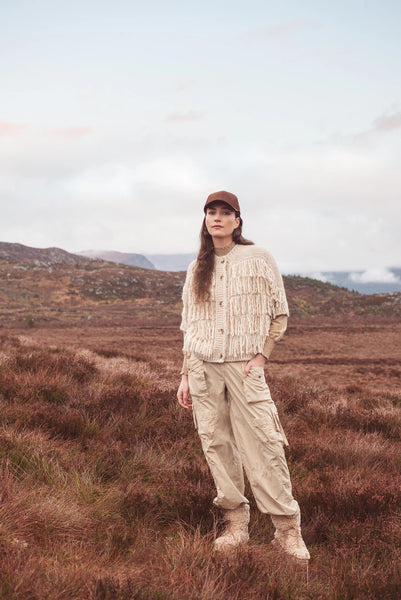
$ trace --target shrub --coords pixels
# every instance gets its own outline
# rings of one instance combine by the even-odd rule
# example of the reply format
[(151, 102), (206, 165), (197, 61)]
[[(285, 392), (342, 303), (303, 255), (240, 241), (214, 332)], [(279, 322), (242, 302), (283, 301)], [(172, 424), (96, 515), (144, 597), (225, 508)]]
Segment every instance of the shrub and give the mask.
[(28, 315), (26, 319), (26, 327), (29, 328), (33, 328), (35, 325), (35, 321), (32, 315)]

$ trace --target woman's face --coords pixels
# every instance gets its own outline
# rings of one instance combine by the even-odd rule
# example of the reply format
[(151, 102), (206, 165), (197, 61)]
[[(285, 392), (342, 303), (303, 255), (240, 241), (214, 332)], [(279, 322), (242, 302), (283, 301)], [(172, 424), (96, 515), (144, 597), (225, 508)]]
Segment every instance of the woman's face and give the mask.
[(206, 209), (205, 222), (208, 233), (212, 236), (213, 241), (228, 243), (232, 241), (232, 237), (233, 231), (240, 225), (240, 218), (235, 216), (235, 212), (226, 204), (222, 202), (217, 202), (212, 204)]

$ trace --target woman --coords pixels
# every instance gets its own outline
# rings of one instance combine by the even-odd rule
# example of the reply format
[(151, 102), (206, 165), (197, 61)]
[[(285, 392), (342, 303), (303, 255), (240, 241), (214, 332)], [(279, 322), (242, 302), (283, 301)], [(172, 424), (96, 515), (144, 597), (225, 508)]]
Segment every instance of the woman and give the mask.
[(264, 377), (264, 366), (275, 344), (284, 334), (289, 312), (282, 278), (271, 254), (242, 237), (242, 222), (237, 196), (225, 191), (209, 194), (204, 207), (205, 216), (200, 233), (201, 244), (197, 259), (189, 265), (183, 291), (183, 308), (181, 328), (184, 333), (182, 380), (177, 393), (179, 404), (188, 410), (191, 406), (204, 453), (217, 488), (214, 504), (223, 509), (227, 526), (223, 534), (214, 541), (214, 549), (218, 551), (228, 550), (248, 541), (249, 501), (244, 495), (244, 467), (259, 510), (271, 516), (275, 529), (275, 544), (289, 555), (301, 561), (308, 561), (310, 557), (301, 535), (299, 505), (293, 497), (284, 448), (288, 443)]

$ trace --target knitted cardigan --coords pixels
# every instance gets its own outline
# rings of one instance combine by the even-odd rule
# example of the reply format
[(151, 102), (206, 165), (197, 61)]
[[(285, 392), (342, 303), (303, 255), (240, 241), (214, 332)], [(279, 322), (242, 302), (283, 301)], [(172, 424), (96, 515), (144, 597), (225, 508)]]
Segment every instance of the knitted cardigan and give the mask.
[(205, 302), (197, 302), (194, 293), (193, 282), (196, 259), (189, 265), (182, 295), (183, 305), (181, 329), (184, 333), (183, 352), (188, 355), (193, 353), (203, 360), (216, 362), (248, 360), (262, 351), (268, 335), (271, 320), (280, 314), (289, 315), (288, 307), (282, 278), (275, 261), (271, 254), (263, 248), (253, 245), (243, 245), (237, 244), (224, 256), (216, 256), (210, 291), (210, 300)]

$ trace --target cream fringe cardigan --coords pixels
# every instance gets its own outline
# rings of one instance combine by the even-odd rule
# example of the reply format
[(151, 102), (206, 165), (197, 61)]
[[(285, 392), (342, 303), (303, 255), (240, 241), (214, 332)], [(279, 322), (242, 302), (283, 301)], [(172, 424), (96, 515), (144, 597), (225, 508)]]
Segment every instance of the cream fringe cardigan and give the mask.
[(288, 306), (282, 278), (275, 261), (271, 254), (261, 246), (236, 244), (225, 256), (216, 256), (211, 286), (211, 296), (208, 302), (196, 302), (193, 287), (193, 279), (196, 260), (189, 265), (182, 295), (183, 305), (181, 329), (184, 333), (183, 353), (188, 356), (193, 353), (201, 359), (213, 362), (240, 361), (248, 360), (258, 353), (262, 353), (264, 345), (269, 334), (270, 323), (278, 315), (289, 315)]

